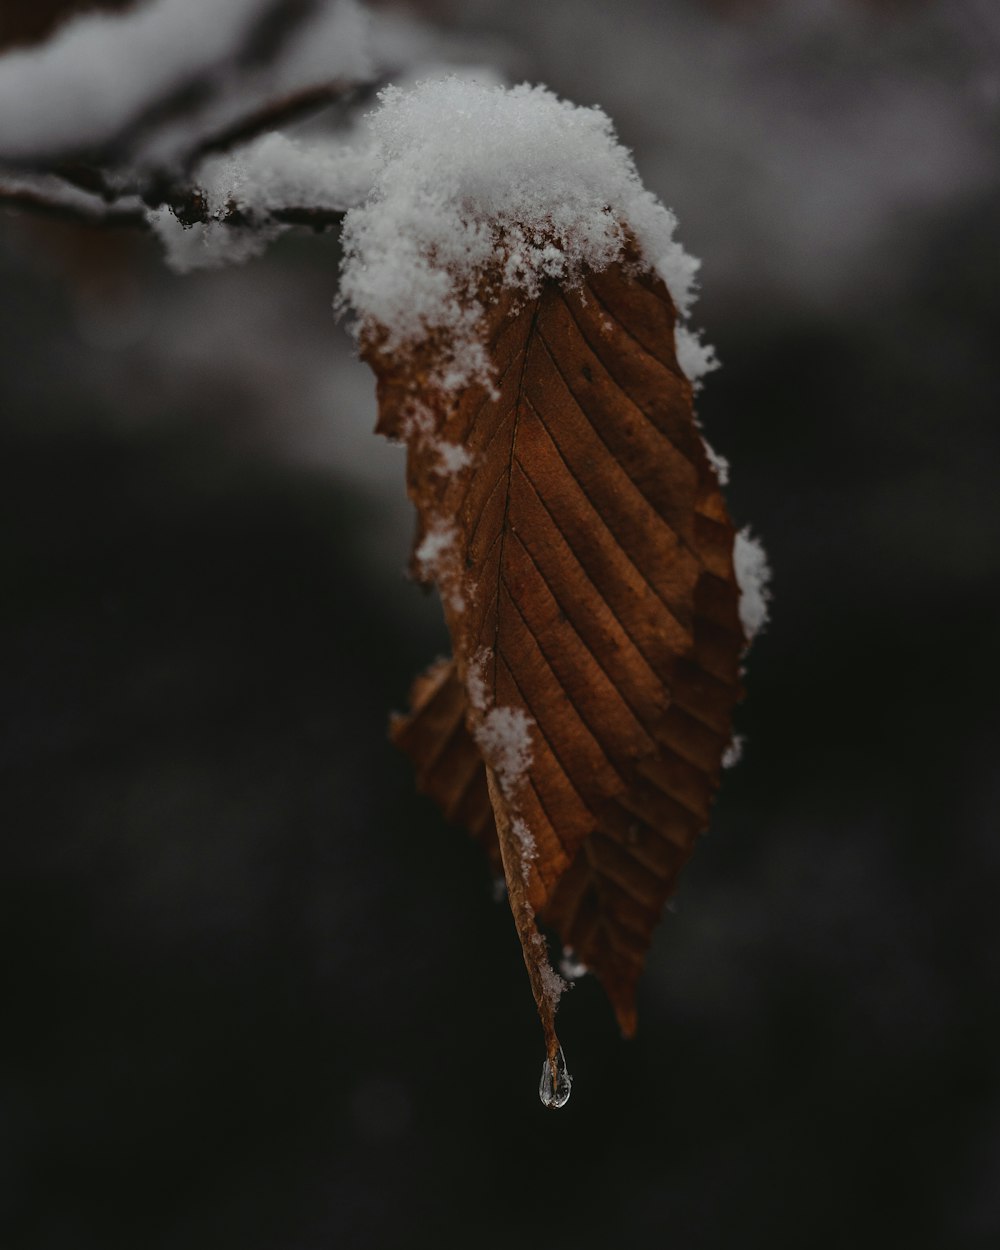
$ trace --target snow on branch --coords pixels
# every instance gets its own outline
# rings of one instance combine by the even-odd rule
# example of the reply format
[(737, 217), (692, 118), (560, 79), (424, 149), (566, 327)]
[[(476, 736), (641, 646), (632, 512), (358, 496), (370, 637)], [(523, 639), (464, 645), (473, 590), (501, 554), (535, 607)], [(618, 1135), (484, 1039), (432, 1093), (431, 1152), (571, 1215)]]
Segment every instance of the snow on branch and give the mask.
[(0, 162), (47, 168), (54, 162), (83, 156), (95, 164), (162, 163), (184, 159), (188, 148), (203, 148), (279, 100), (299, 101), (370, 80), (373, 68), (367, 47), (365, 15), (353, 0), (152, 0), (126, 13), (86, 15), (65, 25), (45, 45), (0, 56)]
[[(484, 50), (392, 12), (368, 12), (353, 0), (148, 0), (126, 12), (89, 14), (64, 24), (44, 45), (0, 55), (0, 206), (99, 225), (151, 227), (166, 243), (169, 256), (183, 268), (243, 258), (261, 249), (246, 242), (253, 231), (263, 244), (291, 224), (321, 230), (340, 224), (344, 211), (361, 203), (371, 188), (377, 165), (374, 144), (359, 114), (388, 74), (406, 80), (431, 67), (478, 60)], [(281, 134), (281, 127), (322, 112), (305, 139)], [(239, 233), (245, 245), (223, 242), (226, 228)], [(487, 81), (500, 81), (496, 70), (481, 70)], [(191, 239), (180, 240), (179, 228), (195, 230)]]
[(143, 227), (147, 224), (145, 206), (136, 197), (125, 197), (109, 202), (100, 195), (81, 188), (65, 178), (47, 174), (29, 175), (9, 177), (0, 182), (0, 207), (16, 208), (51, 217), (94, 225)]
[(371, 145), (354, 146), (330, 140), (297, 141), (279, 133), (269, 133), (233, 153), (207, 159), (197, 170), (197, 184), (204, 195), (210, 214), (224, 214), (238, 211), (247, 216), (273, 216), (294, 210), (301, 215), (308, 211), (339, 214), (362, 202), (372, 185), (377, 159)]

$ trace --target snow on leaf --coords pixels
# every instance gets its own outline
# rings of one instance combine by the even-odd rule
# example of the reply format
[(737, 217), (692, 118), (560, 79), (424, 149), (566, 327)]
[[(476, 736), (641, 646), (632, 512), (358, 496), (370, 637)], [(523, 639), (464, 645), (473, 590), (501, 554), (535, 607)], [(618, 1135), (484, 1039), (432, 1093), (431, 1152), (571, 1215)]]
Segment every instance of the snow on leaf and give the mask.
[(762, 630), (768, 619), (770, 594), (770, 570), (764, 549), (747, 527), (736, 535), (733, 554), (735, 573), (740, 593), (739, 609), (742, 626), (749, 642)]
[[(368, 120), (376, 161), (371, 195), (345, 218), (341, 304), (353, 312), (357, 330), (370, 343), (375, 331), (384, 352), (436, 335), (435, 381), (453, 391), (473, 382), (490, 383), (496, 363), (485, 348), (480, 282), (486, 268), (503, 255), (492, 279), (496, 285), (531, 302), (547, 281), (556, 280), (572, 290), (587, 269), (600, 271), (622, 256), (626, 229), (635, 240), (647, 267), (665, 280), (675, 304), (686, 314), (698, 265), (674, 240), (675, 218), (642, 184), (629, 152), (618, 143), (610, 120), (599, 108), (575, 107), (541, 86), (523, 85), (510, 89), (453, 77), (421, 83), (408, 92), (391, 86), (380, 93), (381, 108)], [(711, 367), (712, 351), (692, 337), (684, 358), (694, 377)]]

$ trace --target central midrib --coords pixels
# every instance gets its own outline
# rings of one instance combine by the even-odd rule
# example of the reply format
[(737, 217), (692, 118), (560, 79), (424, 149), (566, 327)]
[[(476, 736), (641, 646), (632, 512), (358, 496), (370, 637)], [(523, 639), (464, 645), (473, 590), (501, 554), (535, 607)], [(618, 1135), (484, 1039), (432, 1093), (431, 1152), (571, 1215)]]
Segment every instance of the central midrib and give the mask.
[(507, 469), (504, 509), (501, 525), (496, 585), (494, 593), (494, 610), (495, 624), (492, 650), (493, 654), (493, 675), (492, 690), (494, 706), (497, 698), (497, 661), (499, 642), (501, 613), (500, 608), (500, 589), (503, 583), (503, 573), (511, 494), (511, 485), (514, 458), (524, 393), (524, 385), (529, 356), (544, 296), (544, 291), (537, 299), (525, 343), (524, 354), (518, 384)]

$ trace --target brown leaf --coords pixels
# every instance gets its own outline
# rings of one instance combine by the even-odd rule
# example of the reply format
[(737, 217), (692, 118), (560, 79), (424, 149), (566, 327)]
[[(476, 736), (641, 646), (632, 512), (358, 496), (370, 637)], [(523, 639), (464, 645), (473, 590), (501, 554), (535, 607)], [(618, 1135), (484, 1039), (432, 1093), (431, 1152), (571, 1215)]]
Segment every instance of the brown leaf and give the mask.
[(409, 715), (393, 715), (390, 724), (390, 738), (414, 761), (418, 790), (435, 800), (448, 820), (465, 828), (482, 844), (497, 875), (501, 877), (503, 870), (483, 758), (466, 726), (467, 698), (458, 676), (454, 659), (438, 661), (415, 680), (410, 695), (411, 711)]
[(733, 557), (734, 532), (694, 419), (690, 385), (678, 366), (674, 346), (675, 310), (664, 283), (621, 262), (567, 290), (550, 281), (526, 304), (506, 292), (486, 307), (487, 344), (496, 372), (496, 393), (477, 385), (453, 396), (433, 385), (443, 346), (430, 342), (390, 356), (371, 343), (366, 353), (379, 378), (380, 430), (408, 442), (408, 485), (418, 513), (415, 571), (440, 588), (456, 656), (416, 681), (410, 715), (395, 719), (392, 737), (415, 761), (419, 786), (439, 802), (448, 817), (467, 826), (503, 866), (555, 1073), (554, 993), (533, 917), (547, 924), (601, 980), (626, 1036), (635, 1031), (635, 987), (659, 914), (708, 819), (740, 689), (739, 664), (746, 642), (739, 620)]

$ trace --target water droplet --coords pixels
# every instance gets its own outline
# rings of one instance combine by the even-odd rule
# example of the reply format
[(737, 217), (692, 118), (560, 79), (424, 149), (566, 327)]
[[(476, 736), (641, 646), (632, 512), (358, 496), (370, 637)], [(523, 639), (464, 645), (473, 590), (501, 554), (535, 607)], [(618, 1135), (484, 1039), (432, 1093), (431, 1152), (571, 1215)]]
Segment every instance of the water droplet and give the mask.
[(553, 1109), (562, 1108), (568, 1101), (571, 1093), (572, 1079), (567, 1067), (561, 1047), (557, 1053), (556, 1071), (554, 1076), (548, 1059), (544, 1060), (539, 1089), (539, 1097), (544, 1106)]
[(570, 946), (564, 946), (560, 967), (560, 971), (563, 977), (572, 982), (578, 980), (587, 974), (589, 970), (586, 964), (579, 960)]

